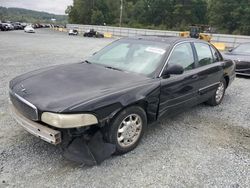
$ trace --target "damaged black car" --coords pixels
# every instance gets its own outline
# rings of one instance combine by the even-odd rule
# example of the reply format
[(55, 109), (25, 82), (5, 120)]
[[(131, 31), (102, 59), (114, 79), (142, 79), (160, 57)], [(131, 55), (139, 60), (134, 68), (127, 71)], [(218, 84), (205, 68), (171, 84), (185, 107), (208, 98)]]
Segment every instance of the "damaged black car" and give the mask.
[(104, 34), (101, 33), (94, 30), (95, 29), (91, 29), (87, 31), (82, 35), (85, 37), (89, 37), (100, 38), (104, 38)]
[(233, 60), (236, 64), (236, 73), (237, 75), (246, 76), (250, 77), (250, 43), (243, 43), (232, 49), (229, 49), (229, 51), (223, 54), (223, 55), (225, 59), (229, 59)]
[(215, 47), (208, 43), (200, 40), (174, 37), (145, 36), (126, 38), (114, 42), (81, 63), (63, 65), (50, 67), (27, 73), (11, 80), (9, 85), (10, 101), (10, 107), (14, 118), (30, 133), (54, 145), (61, 145), (64, 149), (64, 156), (69, 159), (90, 165), (98, 164), (113, 154), (122, 154), (133, 150), (139, 143), (148, 125), (163, 117), (171, 115), (203, 102), (213, 106), (218, 105), (222, 102), (226, 89), (231, 83), (235, 77), (235, 63), (230, 60), (224, 60), (220, 53)]

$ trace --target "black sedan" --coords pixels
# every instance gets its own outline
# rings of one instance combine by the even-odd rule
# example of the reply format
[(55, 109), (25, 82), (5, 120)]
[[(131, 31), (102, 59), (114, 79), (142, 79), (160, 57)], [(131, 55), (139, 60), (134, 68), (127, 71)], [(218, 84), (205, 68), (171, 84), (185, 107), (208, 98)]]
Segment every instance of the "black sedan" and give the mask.
[(91, 165), (99, 163), (112, 154), (121, 154), (133, 150), (138, 144), (148, 124), (174, 113), (177, 113), (192, 106), (205, 102), (210, 105), (215, 106), (222, 102), (226, 89), (231, 83), (235, 77), (235, 63), (230, 60), (224, 60), (219, 51), (210, 44), (201, 40), (170, 37), (146, 36), (121, 39), (109, 45), (85, 61), (80, 63), (50, 67), (21, 75), (10, 81), (9, 89), (12, 113), (15, 118), (27, 131), (44, 140), (53, 144), (62, 144), (65, 150), (64, 155), (68, 158)]
[(103, 38), (104, 38), (104, 34), (98, 32), (93, 29), (90, 29), (90, 30), (84, 33), (83, 36), (86, 37)]
[(223, 55), (226, 59), (230, 59), (235, 61), (236, 63), (236, 73), (237, 75), (250, 76), (250, 43), (244, 43), (239, 45), (235, 48), (231, 49)]

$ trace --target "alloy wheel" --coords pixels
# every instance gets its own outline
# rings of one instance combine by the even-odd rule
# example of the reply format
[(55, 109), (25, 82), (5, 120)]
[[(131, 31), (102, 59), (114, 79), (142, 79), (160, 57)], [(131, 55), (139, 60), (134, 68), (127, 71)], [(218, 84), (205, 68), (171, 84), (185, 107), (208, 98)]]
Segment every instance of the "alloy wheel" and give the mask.
[(127, 148), (125, 147), (129, 147), (136, 143), (139, 138), (142, 131), (142, 120), (140, 116), (136, 114), (133, 114), (129, 115), (125, 118), (123, 120), (119, 126), (118, 128), (117, 137), (118, 144), (122, 147)]
[(219, 103), (223, 97), (224, 93), (225, 87), (223, 83), (224, 82), (220, 82), (220, 83), (217, 89), (215, 97), (217, 103)]

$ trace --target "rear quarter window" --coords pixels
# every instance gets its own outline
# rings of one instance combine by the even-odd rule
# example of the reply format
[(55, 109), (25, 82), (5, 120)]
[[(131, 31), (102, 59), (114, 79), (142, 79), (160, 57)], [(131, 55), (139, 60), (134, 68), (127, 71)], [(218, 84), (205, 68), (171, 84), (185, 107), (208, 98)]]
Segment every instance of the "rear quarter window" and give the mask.
[(218, 51), (213, 48), (215, 47), (210, 46), (213, 56), (214, 60), (214, 62), (217, 62), (222, 61), (222, 57), (221, 56), (218, 52)]

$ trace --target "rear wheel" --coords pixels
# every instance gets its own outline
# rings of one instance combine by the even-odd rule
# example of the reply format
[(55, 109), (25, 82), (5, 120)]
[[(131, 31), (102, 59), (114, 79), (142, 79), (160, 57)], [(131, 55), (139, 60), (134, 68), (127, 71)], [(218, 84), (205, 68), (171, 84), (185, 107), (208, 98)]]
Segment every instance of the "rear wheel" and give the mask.
[(140, 140), (142, 137), (144, 132), (147, 125), (147, 119), (145, 111), (140, 107), (136, 106), (132, 106), (125, 109), (121, 112), (115, 118), (109, 126), (108, 131), (108, 142), (109, 142), (115, 145), (116, 149), (116, 154), (122, 154), (128, 152), (132, 150), (138, 145)]
[(222, 101), (224, 97), (226, 88), (226, 80), (224, 79), (222, 79), (219, 84), (215, 93), (214, 94), (206, 103), (212, 106), (216, 106), (220, 104)]

